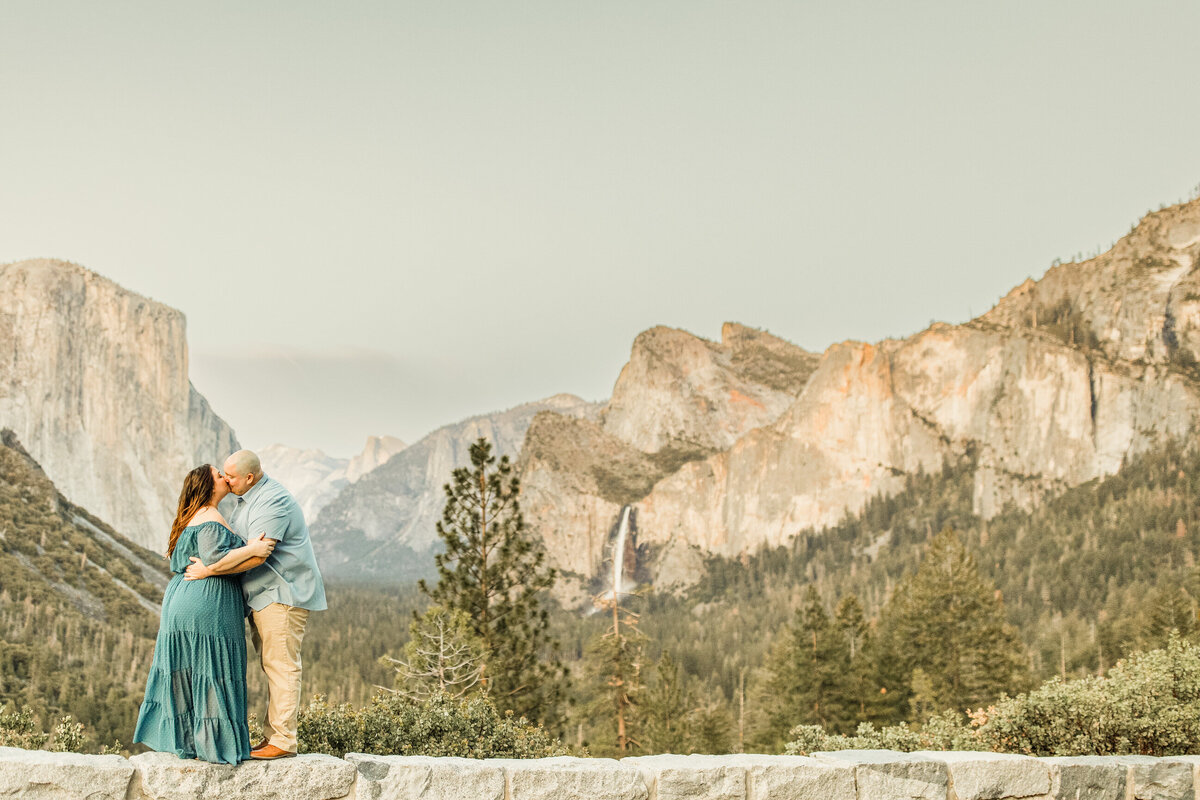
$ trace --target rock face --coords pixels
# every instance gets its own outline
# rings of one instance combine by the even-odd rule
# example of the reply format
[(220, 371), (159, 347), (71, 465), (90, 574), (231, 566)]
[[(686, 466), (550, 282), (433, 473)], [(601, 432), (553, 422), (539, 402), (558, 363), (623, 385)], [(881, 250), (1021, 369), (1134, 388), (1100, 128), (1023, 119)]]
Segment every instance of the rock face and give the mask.
[(681, 330), (657, 326), (636, 337), (630, 359), (617, 378), (612, 397), (601, 413), (604, 430), (647, 454), (669, 449), (689, 453), (706, 453), (725, 449), (749, 430), (771, 422), (791, 404), (817, 365), (819, 357), (769, 334), (731, 322), (723, 326), (721, 344), (711, 342)]
[[(676, 472), (683, 464), (724, 450), (757, 426), (772, 422), (791, 405), (812, 374), (819, 357), (767, 333), (734, 323), (725, 323), (719, 344), (680, 330), (658, 327), (640, 334), (634, 342), (629, 363), (622, 369), (610, 401), (600, 413), (600, 423), (540, 414), (528, 433), (519, 463), (522, 480), (522, 511), (546, 544), (550, 561), (559, 569), (585, 576), (594, 575), (607, 557), (608, 535), (622, 506), (643, 499), (657, 482)], [(684, 547), (671, 549), (667, 563), (681, 566), (671, 573), (695, 575), (695, 565)], [(659, 566), (660, 578), (669, 578)]]
[(265, 472), (286, 486), (300, 504), (306, 519), (310, 521), (348, 485), (382, 464), (407, 446), (400, 440), (389, 436), (370, 436), (367, 440), (362, 452), (350, 459), (332, 457), (317, 449), (299, 449), (277, 444), (257, 450)]
[(1194, 366), (1200, 356), (1200, 273), (1195, 268), (1200, 257), (1200, 201), (1195, 200), (1150, 214), (1108, 252), (1088, 261), (1052, 267), (1039, 282), (1027, 281), (1004, 297), (981, 321), (1010, 328), (1031, 327), (1045, 330), (1069, 344), (1091, 346), (1113, 361), (1140, 363), (1173, 363), (1186, 368)]
[(610, 528), (623, 506), (642, 498), (668, 471), (651, 456), (610, 434), (593, 421), (583, 418), (570, 418), (551, 412), (542, 412), (535, 416), (527, 434), (518, 465), (522, 477), (521, 506), (525, 518), (531, 521), (549, 549), (548, 557), (560, 569), (586, 576), (595, 575), (600, 568)]
[(0, 266), (0, 425), (13, 431), (62, 492), (146, 547), (163, 548), (185, 473), (200, 463), (218, 461), (238, 446), (234, 432), (215, 414), (189, 381), (184, 314), (128, 291), (80, 266), (58, 261), (32, 260)]
[[(989, 518), (1010, 502), (1027, 509), (1048, 495), (1116, 471), (1126, 457), (1143, 452), (1162, 439), (1195, 435), (1200, 412), (1200, 199), (1150, 215), (1108, 253), (1086, 262), (1056, 266), (1040, 281), (1026, 281), (980, 318), (962, 325), (937, 324), (904, 340), (840, 343), (829, 348), (818, 360), (770, 336), (727, 325), (720, 345), (659, 327), (641, 335), (601, 417), (603, 429), (624, 448), (579, 425), (538, 420), (523, 456), (523, 503), (530, 521), (544, 534), (552, 564), (593, 574), (605, 558), (603, 546), (621, 502), (635, 502), (640, 540), (662, 553), (698, 550), (731, 556), (787, 542), (804, 529), (820, 529), (860, 510), (871, 496), (898, 491), (908, 474), (968, 458), (975, 466), (975, 511)], [(596, 476), (609, 460), (618, 474), (636, 476), (621, 493), (606, 492)], [(632, 496), (651, 479), (655, 484), (640, 499)]]
[(389, 436), (371, 436), (367, 438), (363, 449), (359, 454), (350, 459), (346, 467), (346, 480), (351, 483), (358, 481), (364, 475), (385, 463), (392, 457), (407, 447), (403, 441), (395, 437)]
[[(161, 553), (146, 551), (62, 495), (9, 429), (0, 430), (0, 521), (0, 573), (11, 586), (36, 587), (41, 608), (75, 609), (88, 618), (136, 627), (151, 622), (161, 612), (160, 602), (170, 574)], [(0, 614), (10, 610), (22, 595), (0, 592)], [(44, 632), (30, 631), (36, 639), (44, 638)]]
[(658, 484), (638, 507), (643, 541), (680, 539), (726, 556), (783, 543), (804, 529), (834, 525), (846, 512), (858, 512), (872, 494), (897, 492), (908, 473), (939, 469), (946, 461), (972, 453), (977, 460), (975, 511), (988, 518), (1010, 501), (1027, 508), (1047, 494), (1117, 471), (1124, 456), (1144, 451), (1160, 436), (1186, 437), (1200, 418), (1200, 392), (1188, 378), (1156, 365), (1134, 367), (1100, 360), (1034, 332), (995, 330), (983, 326), (936, 326), (910, 339), (876, 346), (852, 343), (832, 347), (800, 399), (775, 424), (750, 432), (729, 450), (684, 467)]
[(469, 464), (469, 446), (481, 436), (493, 442), (495, 454), (515, 457), (536, 413), (551, 410), (568, 417), (588, 417), (597, 414), (597, 406), (570, 395), (558, 395), (501, 412), (479, 416), (436, 430), (348, 486), (309, 523), (322, 572), (343, 577), (402, 577), (424, 576), (434, 569), (430, 554), (437, 540), (435, 524), (441, 517), (445, 499), (442, 488), (450, 479), (453, 469)]

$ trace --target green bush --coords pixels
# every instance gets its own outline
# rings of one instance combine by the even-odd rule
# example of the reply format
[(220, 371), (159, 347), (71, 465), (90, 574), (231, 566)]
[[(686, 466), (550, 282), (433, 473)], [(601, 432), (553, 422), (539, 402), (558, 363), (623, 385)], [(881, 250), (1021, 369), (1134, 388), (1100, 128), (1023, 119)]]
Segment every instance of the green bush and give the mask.
[(1035, 691), (1004, 700), (976, 717), (977, 734), (989, 749), (1038, 755), (1114, 754), (1173, 755), (1190, 753), (1200, 739), (1200, 646), (1172, 633), (1166, 648), (1136, 653), (1114, 666), (1107, 676), (1064, 681), (1054, 678)]
[(537, 758), (568, 754), (568, 749), (543, 729), (511, 714), (501, 715), (487, 698), (478, 696), (459, 702), (441, 693), (425, 701), (416, 701), (397, 694), (376, 695), (366, 707), (358, 708), (345, 704), (331, 706), (319, 695), (299, 714), (299, 752), (332, 754), (340, 757), (349, 752), (391, 755), (455, 756), (473, 758)]
[(70, 715), (60, 718), (52, 735), (44, 732), (38, 720), (31, 708), (23, 707), (18, 710), (7, 710), (0, 708), (0, 747), (12, 747), (30, 750), (40, 749), (49, 745), (49, 749), (55, 752), (82, 752), (86, 737), (84, 727), (81, 723), (74, 721)]
[(40, 749), (50, 737), (42, 731), (31, 709), (26, 707), (19, 710), (0, 710), (0, 746), (20, 748), (30, 750)]
[(788, 754), (805, 754), (818, 751), (883, 748), (904, 751), (927, 750), (986, 750), (1045, 756), (1136, 754), (1158, 756), (1188, 754), (1200, 739), (1200, 646), (1172, 632), (1166, 648), (1136, 653), (1115, 665), (1106, 677), (1091, 677), (1065, 681), (1056, 677), (1031, 692), (1003, 698), (993, 706), (969, 713), (969, 718), (951, 710), (929, 718), (923, 726), (911, 727), (904, 723), (879, 729), (864, 722), (853, 736), (829, 735), (819, 726), (803, 725), (792, 729)]
[(828, 734), (818, 725), (800, 725), (791, 730), (792, 741), (787, 744), (786, 753), (793, 755), (806, 755), (813, 752), (855, 749), (885, 749), (906, 752), (922, 750), (977, 750), (986, 749), (971, 727), (956, 712), (946, 712), (929, 718), (923, 726), (911, 727), (906, 723), (878, 728), (870, 723), (861, 723), (853, 735)]

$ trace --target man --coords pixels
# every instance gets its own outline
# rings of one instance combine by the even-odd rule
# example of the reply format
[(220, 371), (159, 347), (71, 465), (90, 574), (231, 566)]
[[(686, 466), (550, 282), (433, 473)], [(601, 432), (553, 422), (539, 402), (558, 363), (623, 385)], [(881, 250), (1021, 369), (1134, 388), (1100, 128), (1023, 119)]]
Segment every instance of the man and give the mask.
[[(239, 450), (224, 462), (224, 476), (237, 500), (229, 519), (233, 531), (245, 541), (263, 534), (276, 544), (266, 563), (245, 573), (242, 584), (245, 601), (251, 610), (250, 619), (252, 641), (269, 684), (269, 703), (264, 732), (267, 737), (250, 752), (253, 759), (266, 760), (295, 756), (297, 749), (297, 734), (301, 678), (301, 646), (309, 612), (327, 609), (322, 577), (317, 566), (303, 513), (294, 498), (280, 483), (263, 474), (259, 458), (251, 451)], [(192, 577), (206, 577), (203, 564), (193, 564), (187, 571)]]

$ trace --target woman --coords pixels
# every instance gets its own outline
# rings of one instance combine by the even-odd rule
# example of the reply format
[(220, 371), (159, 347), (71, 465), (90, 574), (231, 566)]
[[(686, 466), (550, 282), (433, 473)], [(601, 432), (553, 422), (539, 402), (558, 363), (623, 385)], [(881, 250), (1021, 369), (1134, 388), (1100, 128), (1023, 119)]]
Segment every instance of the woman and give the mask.
[(133, 740), (156, 750), (212, 762), (235, 764), (251, 756), (246, 705), (246, 651), (243, 622), (243, 599), (239, 575), (186, 582), (183, 574), (194, 556), (209, 565), (222, 560), (223, 573), (243, 572), (261, 564), (272, 551), (274, 543), (261, 537), (246, 544), (230, 530), (215, 506), (230, 492), (223, 475), (208, 464), (193, 469), (186, 477), (169, 538), (167, 553), (173, 575), (164, 593), (160, 626), (146, 689)]

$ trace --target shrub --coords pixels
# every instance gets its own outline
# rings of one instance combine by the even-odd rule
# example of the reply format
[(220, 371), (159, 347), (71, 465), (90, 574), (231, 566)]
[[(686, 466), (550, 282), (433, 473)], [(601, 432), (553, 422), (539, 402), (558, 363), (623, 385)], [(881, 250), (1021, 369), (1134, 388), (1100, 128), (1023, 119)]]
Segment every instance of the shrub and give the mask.
[(820, 726), (804, 725), (791, 729), (792, 741), (788, 743), (786, 753), (794, 755), (806, 755), (813, 752), (855, 749), (885, 749), (906, 752), (922, 750), (977, 750), (986, 749), (964, 719), (954, 712), (944, 712), (929, 718), (923, 726), (912, 727), (905, 723), (876, 729), (871, 723), (861, 723), (853, 735), (829, 735)]
[(30, 750), (40, 749), (50, 737), (42, 731), (33, 714), (32, 710), (27, 707), (19, 710), (8, 711), (0, 710), (0, 746), (20, 748)]
[(1158, 756), (1187, 754), (1200, 739), (1200, 646), (1172, 632), (1166, 648), (1135, 653), (1113, 667), (1106, 677), (1092, 677), (1065, 681), (1055, 677), (1034, 691), (1001, 699), (996, 705), (970, 713), (968, 720), (952, 710), (929, 718), (923, 726), (911, 727), (905, 724), (878, 729), (864, 722), (853, 736), (828, 735), (820, 726), (799, 726), (791, 730), (792, 741), (786, 746), (788, 754), (804, 754), (824, 750), (884, 748), (903, 751), (926, 750), (987, 750), (1043, 756), (1136, 754)]
[(1115, 666), (1106, 677), (1071, 680), (1052, 679), (1037, 690), (1004, 700), (977, 716), (978, 736), (989, 749), (1038, 755), (1116, 754), (1173, 755), (1189, 753), (1200, 738), (1200, 646), (1172, 634), (1165, 649), (1135, 653)]
[(31, 709), (26, 706), (18, 710), (8, 710), (0, 709), (0, 747), (12, 747), (30, 750), (37, 750), (49, 745), (49, 749), (55, 752), (81, 752), (86, 738), (84, 726), (67, 715), (60, 718), (52, 736), (42, 730), (41, 726)]
[(50, 749), (56, 752), (80, 752), (85, 740), (84, 726), (80, 723), (73, 721), (72, 717), (68, 715), (60, 719), (59, 723), (55, 728), (52, 739)]
[(442, 693), (422, 702), (396, 694), (376, 695), (366, 707), (355, 708), (347, 704), (331, 706), (319, 695), (301, 712), (299, 723), (300, 752), (333, 754), (340, 757), (349, 752), (389, 755), (455, 756), (473, 758), (536, 758), (568, 754), (568, 749), (542, 728), (510, 713), (501, 715), (486, 697), (478, 697), (457, 701)]

